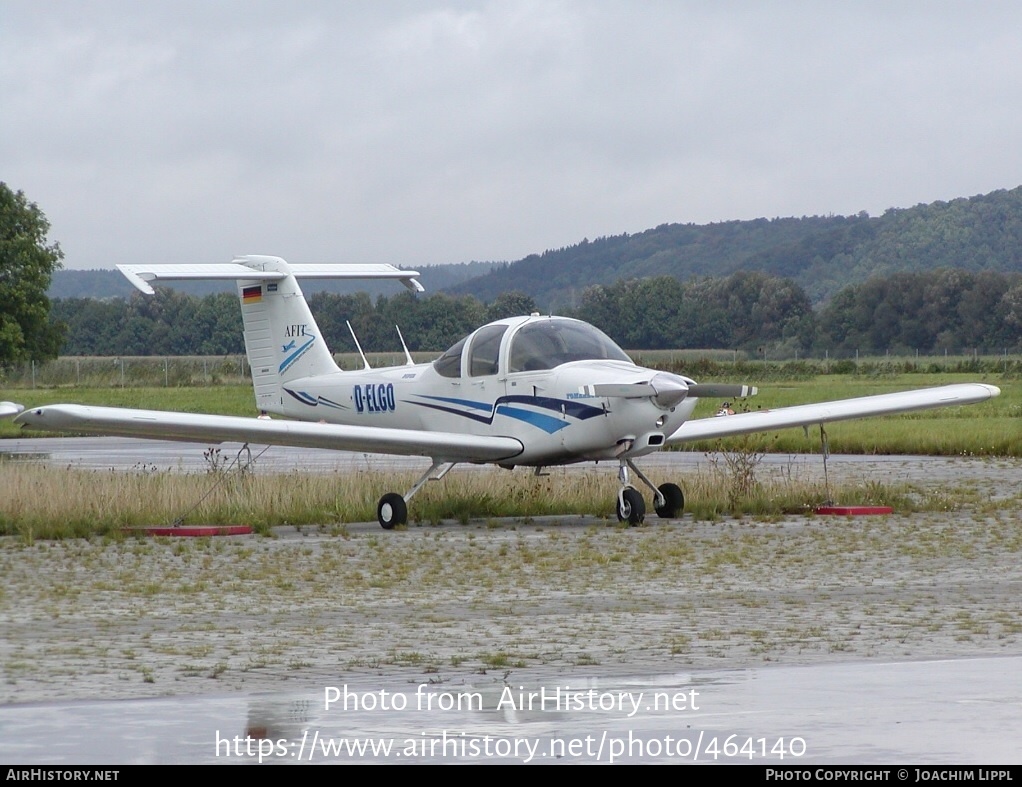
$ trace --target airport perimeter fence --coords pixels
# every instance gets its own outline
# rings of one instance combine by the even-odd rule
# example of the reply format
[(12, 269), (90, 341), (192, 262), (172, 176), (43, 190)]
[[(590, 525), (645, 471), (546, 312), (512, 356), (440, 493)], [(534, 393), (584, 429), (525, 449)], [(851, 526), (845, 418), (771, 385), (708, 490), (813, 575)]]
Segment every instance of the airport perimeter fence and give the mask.
[(630, 355), (637, 364), (688, 375), (696, 379), (731, 376), (737, 373), (753, 373), (759, 380), (778, 379), (804, 379), (812, 376), (831, 374), (872, 376), (902, 374), (991, 374), (1009, 378), (1022, 378), (1022, 351), (1004, 348), (992, 351), (981, 347), (959, 351), (921, 352), (903, 349), (867, 354), (854, 351), (825, 351), (821, 353), (775, 352), (768, 348), (754, 352), (735, 350), (648, 350), (629, 351)]
[[(105, 387), (197, 387), (227, 384), (247, 384), (251, 382), (251, 371), (245, 355), (224, 356), (121, 356), (117, 357), (65, 356), (52, 361), (26, 363), (0, 372), (0, 384), (12, 388)], [(378, 353), (367, 355), (372, 367), (406, 364), (404, 353)], [(353, 353), (334, 355), (339, 367), (347, 370), (364, 368), (361, 357)], [(413, 353), (415, 362), (429, 361), (437, 357), (438, 353)]]
[[(637, 364), (699, 377), (725, 376), (740, 371), (759, 371), (762, 379), (773, 377), (795, 378), (821, 374), (867, 374), (956, 373), (996, 374), (1011, 378), (1022, 378), (1022, 354), (1005, 349), (994, 351), (977, 348), (959, 352), (922, 353), (906, 351), (866, 355), (851, 351), (807, 355), (796, 353), (776, 356), (769, 351), (755, 352), (732, 350), (632, 350), (629, 354)], [(223, 356), (181, 356), (63, 357), (47, 362), (29, 362), (0, 372), (0, 385), (13, 388), (100, 387), (194, 387), (249, 383), (252, 375), (245, 355)], [(403, 353), (367, 354), (371, 367), (398, 366), (408, 362)], [(363, 369), (363, 360), (355, 352), (334, 355), (341, 370)], [(431, 361), (439, 355), (434, 352), (416, 352), (411, 355), (416, 363)]]
[[(771, 354), (729, 350), (629, 350), (629, 355), (640, 365), (706, 378), (748, 371), (758, 372), (761, 380), (772, 377), (797, 378), (823, 374), (865, 374), (959, 373), (996, 374), (1011, 378), (1022, 378), (1022, 353), (1008, 351), (992, 352), (977, 349), (967, 352), (858, 354), (854, 351), (813, 355), (794, 354), (787, 357), (776, 357)], [(245, 355), (224, 356), (183, 356), (63, 357), (47, 362), (30, 362), (0, 372), (0, 385), (11, 388), (106, 387), (196, 387), (249, 383), (252, 375)], [(371, 367), (398, 366), (408, 362), (402, 353), (375, 353), (367, 355)], [(353, 352), (333, 356), (342, 370), (363, 369), (362, 358)], [(432, 361), (438, 353), (412, 353), (416, 363)]]

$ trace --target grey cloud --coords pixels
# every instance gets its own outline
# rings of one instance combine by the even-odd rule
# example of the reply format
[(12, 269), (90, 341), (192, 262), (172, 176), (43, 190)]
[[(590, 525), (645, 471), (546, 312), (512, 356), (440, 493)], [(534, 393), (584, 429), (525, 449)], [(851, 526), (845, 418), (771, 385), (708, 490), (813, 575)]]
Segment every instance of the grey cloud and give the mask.
[(6, 0), (0, 29), (3, 179), (41, 204), (72, 267), (106, 266), (140, 257), (170, 261), (222, 259), (236, 252), (270, 252), (298, 259), (384, 260), (408, 266), (473, 259), (510, 259), (597, 235), (640, 230), (666, 221), (697, 222), (791, 214), (869, 211), (1017, 186), (1022, 180), (1017, 140), (1021, 69), (1014, 39), (1022, 14), (1016, 3), (816, 3), (450, 2), (446, 3), (92, 2)]

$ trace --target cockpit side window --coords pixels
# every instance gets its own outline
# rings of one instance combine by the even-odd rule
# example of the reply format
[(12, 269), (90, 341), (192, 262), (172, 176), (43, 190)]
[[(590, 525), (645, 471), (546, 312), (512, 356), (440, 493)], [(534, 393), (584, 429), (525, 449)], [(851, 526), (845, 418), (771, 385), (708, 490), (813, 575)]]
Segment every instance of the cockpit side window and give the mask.
[(515, 372), (551, 369), (564, 363), (581, 360), (616, 360), (630, 362), (628, 356), (608, 337), (596, 328), (585, 323), (561, 319), (545, 320), (525, 324), (513, 337), (509, 355), (509, 372)]
[(514, 337), (509, 357), (509, 372), (531, 371), (549, 369), (556, 365), (554, 360), (557, 348), (549, 332), (543, 329), (543, 324), (525, 325)]
[(465, 337), (450, 348), (439, 358), (433, 364), (435, 370), (442, 376), (450, 378), (459, 378), (461, 375), (461, 358), (463, 348), (468, 337)]
[(474, 335), (470, 349), (469, 374), (474, 377), (478, 376), (495, 375), (498, 371), (499, 352), (502, 338), (508, 327), (507, 325), (488, 325), (479, 329)]

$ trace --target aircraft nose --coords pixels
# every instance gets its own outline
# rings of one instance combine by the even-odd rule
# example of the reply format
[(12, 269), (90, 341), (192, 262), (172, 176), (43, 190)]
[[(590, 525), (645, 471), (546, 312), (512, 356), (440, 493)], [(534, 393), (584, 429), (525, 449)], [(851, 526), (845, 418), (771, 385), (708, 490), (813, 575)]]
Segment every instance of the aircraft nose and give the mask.
[(660, 407), (664, 409), (670, 409), (682, 401), (688, 394), (688, 387), (684, 380), (678, 376), (666, 373), (657, 373), (650, 381), (650, 385), (657, 393), (651, 398)]

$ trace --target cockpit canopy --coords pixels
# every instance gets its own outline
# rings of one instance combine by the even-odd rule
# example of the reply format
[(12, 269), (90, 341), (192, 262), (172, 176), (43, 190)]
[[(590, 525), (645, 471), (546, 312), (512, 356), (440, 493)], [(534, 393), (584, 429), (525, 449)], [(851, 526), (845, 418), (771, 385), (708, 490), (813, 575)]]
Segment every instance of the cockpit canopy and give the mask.
[(501, 363), (507, 364), (503, 371), (509, 373), (548, 370), (568, 362), (584, 360), (615, 360), (630, 363), (630, 358), (603, 332), (587, 323), (572, 319), (555, 317), (506, 320), (488, 324), (454, 345), (433, 364), (437, 372), (446, 377), (460, 377), (462, 373), (462, 356), (465, 355), (465, 372), (469, 377), (493, 375), (501, 371)]

